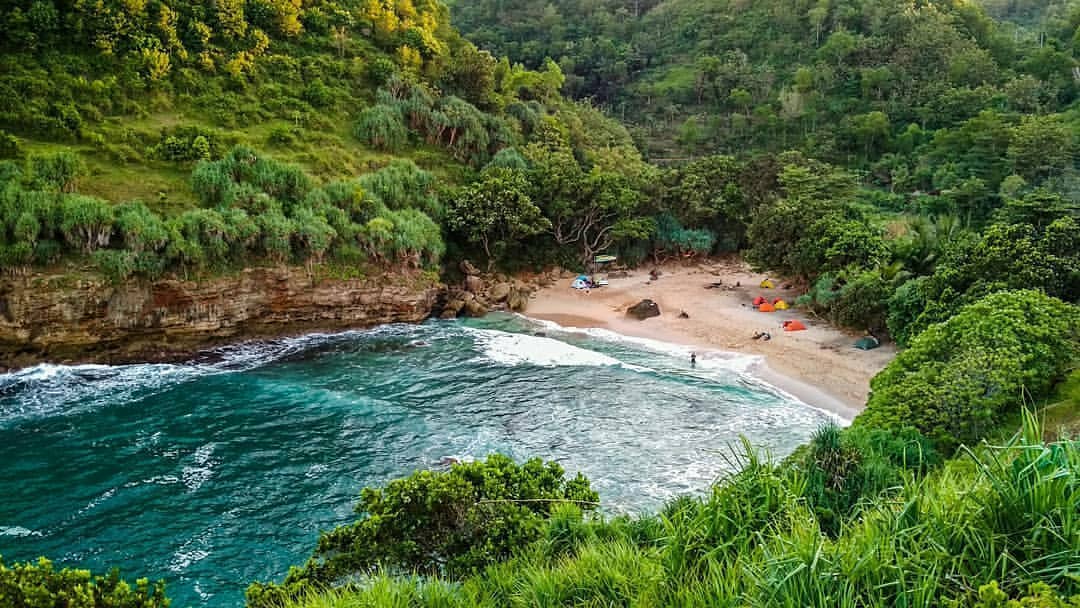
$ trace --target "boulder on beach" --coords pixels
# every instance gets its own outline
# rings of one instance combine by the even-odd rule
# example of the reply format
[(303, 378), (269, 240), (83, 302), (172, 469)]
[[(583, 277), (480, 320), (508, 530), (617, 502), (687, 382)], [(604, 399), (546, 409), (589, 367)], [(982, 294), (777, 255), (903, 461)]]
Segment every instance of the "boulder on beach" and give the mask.
[(481, 274), (479, 270), (467, 260), (463, 260), (460, 265), (460, 270), (466, 275), (476, 275)]
[(456, 298), (448, 300), (440, 316), (443, 319), (451, 319), (456, 318), (461, 311), (465, 306), (465, 300)]
[(491, 286), (488, 291), (488, 299), (494, 303), (500, 303), (506, 300), (510, 294), (513, 286), (507, 282), (500, 282)]
[(470, 275), (466, 277), (464, 284), (467, 291), (474, 294), (477, 294), (483, 291), (484, 287), (484, 281), (478, 276), (474, 275)]
[(481, 317), (485, 315), (489, 312), (488, 306), (482, 301), (478, 299), (473, 299), (466, 302), (464, 309), (467, 315), (471, 317)]
[(653, 317), (659, 316), (661, 313), (657, 304), (650, 299), (645, 299), (627, 309), (627, 315), (641, 320)]
[(525, 310), (529, 299), (529, 290), (522, 288), (515, 288), (508, 294), (507, 301), (507, 306), (510, 310), (520, 312)]

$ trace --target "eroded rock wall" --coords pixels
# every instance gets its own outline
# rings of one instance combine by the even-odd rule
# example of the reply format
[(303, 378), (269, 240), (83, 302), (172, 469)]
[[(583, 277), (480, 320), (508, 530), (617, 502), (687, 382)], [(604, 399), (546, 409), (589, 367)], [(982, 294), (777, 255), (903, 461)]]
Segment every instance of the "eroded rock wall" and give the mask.
[(207, 347), (245, 339), (296, 334), (310, 331), (358, 328), (396, 322), (418, 322), (431, 315), (441, 288), (422, 274), (389, 274), (363, 279), (316, 279), (303, 268), (254, 268), (233, 275), (198, 281), (170, 279), (113, 285), (100, 276), (89, 274), (34, 275), (0, 278), (0, 368), (14, 368), (44, 362), (114, 362), (178, 360)]

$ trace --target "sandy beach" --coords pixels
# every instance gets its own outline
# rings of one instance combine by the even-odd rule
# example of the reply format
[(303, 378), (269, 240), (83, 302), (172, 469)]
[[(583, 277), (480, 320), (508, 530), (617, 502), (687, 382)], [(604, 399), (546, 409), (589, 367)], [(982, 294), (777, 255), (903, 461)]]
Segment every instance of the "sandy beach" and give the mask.
[[(703, 349), (763, 355), (764, 361), (753, 374), (814, 406), (834, 412), (850, 421), (865, 405), (870, 379), (896, 355), (892, 344), (865, 352), (852, 346), (859, 335), (842, 331), (800, 310), (793, 309), (768, 313), (759, 312), (751, 303), (760, 294), (771, 300), (780, 296), (791, 303), (801, 292), (796, 289), (782, 289), (782, 282), (777, 279), (777, 289), (761, 289), (758, 284), (768, 276), (755, 273), (737, 259), (708, 261), (698, 264), (669, 264), (659, 267), (661, 274), (656, 280), (650, 280), (651, 265), (630, 272), (628, 277), (608, 279), (611, 285), (587, 291), (570, 289), (571, 276), (535, 293), (524, 314), (570, 327), (601, 327), (627, 335), (653, 339)], [(648, 297), (660, 307), (661, 316), (639, 321), (626, 315), (627, 308)], [(805, 331), (784, 332), (780, 324), (789, 319), (799, 319), (809, 328)], [(772, 338), (767, 341), (751, 339), (755, 332), (768, 331)], [(683, 311), (689, 318), (679, 318)]]

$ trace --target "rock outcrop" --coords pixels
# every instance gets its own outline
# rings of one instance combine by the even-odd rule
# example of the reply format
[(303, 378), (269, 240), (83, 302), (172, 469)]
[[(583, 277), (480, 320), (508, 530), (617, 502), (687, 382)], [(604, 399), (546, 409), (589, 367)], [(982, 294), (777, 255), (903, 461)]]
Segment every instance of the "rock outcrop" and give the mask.
[(627, 309), (627, 315), (635, 318), (639, 320), (643, 320), (649, 318), (659, 316), (661, 313), (657, 304), (650, 299), (645, 299)]
[(201, 281), (166, 279), (153, 282), (130, 282), (115, 287), (97, 274), (63, 274), (0, 278), (0, 370), (43, 362), (119, 362), (174, 360), (184, 358), (203, 348), (244, 339), (371, 326), (395, 322), (419, 322), (432, 314), (441, 286), (420, 274), (391, 274), (360, 279), (314, 279), (302, 268), (258, 268)]
[[(460, 262), (459, 268), (465, 276), (458, 285), (452, 286), (447, 290), (445, 301), (438, 316), (443, 319), (451, 319), (464, 315), (472, 317), (482, 316), (492, 310), (524, 311), (534, 287), (549, 284), (548, 274), (543, 273), (523, 280), (511, 278), (502, 274), (483, 273), (467, 260)], [(559, 271), (554, 271), (556, 277)]]

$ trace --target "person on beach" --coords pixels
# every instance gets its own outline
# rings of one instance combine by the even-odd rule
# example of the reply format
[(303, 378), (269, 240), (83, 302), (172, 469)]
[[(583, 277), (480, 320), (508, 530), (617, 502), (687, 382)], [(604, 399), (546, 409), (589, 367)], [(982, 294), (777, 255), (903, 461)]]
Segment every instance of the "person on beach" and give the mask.
[(692, 352), (690, 356), (690, 363), (692, 367), (696, 367), (696, 353)]

